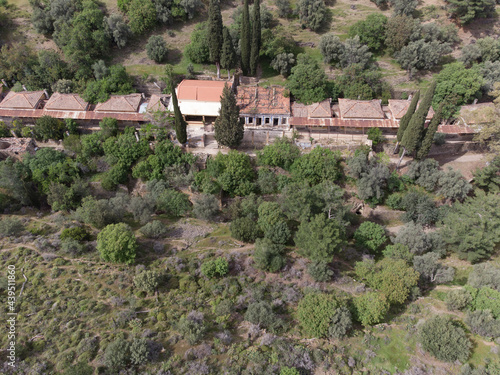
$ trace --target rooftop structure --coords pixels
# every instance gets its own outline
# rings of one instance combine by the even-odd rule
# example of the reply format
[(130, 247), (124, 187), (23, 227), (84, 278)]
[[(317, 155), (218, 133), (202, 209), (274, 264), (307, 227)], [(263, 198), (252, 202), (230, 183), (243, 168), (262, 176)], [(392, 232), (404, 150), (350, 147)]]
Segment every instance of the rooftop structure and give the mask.
[[(389, 105), (388, 106), (392, 116), (396, 120), (400, 120), (406, 113), (411, 102), (411, 100), (403, 100), (389, 99), (388, 101)], [(434, 115), (434, 111), (431, 106), (426, 116), (426, 120), (431, 120)], [(417, 110), (420, 103), (420, 100), (417, 105)]]
[(340, 117), (343, 119), (355, 119), (368, 120), (383, 119), (385, 118), (384, 113), (381, 106), (381, 100), (373, 99), (375, 100), (357, 100), (345, 99), (339, 98), (339, 107)]
[(103, 103), (98, 103), (95, 108), (96, 113), (97, 112), (138, 112), (139, 108), (142, 98), (142, 94), (138, 93), (133, 94), (123, 95), (111, 95), (109, 99)]
[(240, 108), (240, 114), (276, 114), (289, 115), (291, 114), (290, 103), (290, 98), (284, 96), (285, 89), (282, 87), (273, 87), (267, 88), (263, 87), (243, 86), (239, 86), (237, 90), (237, 103)]
[(171, 95), (161, 95), (153, 94), (150, 99), (147, 106), (147, 111), (151, 112), (155, 112), (159, 110), (164, 111), (168, 110), (168, 107), (170, 103), (171, 97)]
[(56, 92), (50, 98), (45, 104), (44, 109), (50, 111), (87, 111), (89, 104), (82, 99), (78, 94), (63, 94)]
[[(206, 117), (214, 118), (218, 116), (221, 106), (220, 102), (223, 90), (226, 84), (231, 86), (231, 82), (223, 81), (193, 80), (183, 80), (176, 89), (179, 106), (181, 112), (189, 123), (202, 123), (206, 121)], [(173, 104), (171, 100), (167, 109), (173, 112)]]
[(496, 109), (494, 103), (488, 102), (490, 103), (483, 103), (468, 105), (463, 105), (460, 110), (459, 115), (457, 118), (457, 124), (462, 126), (473, 125), (477, 125), (490, 123), (495, 121), (496, 113)]
[(331, 118), (332, 116), (331, 99), (326, 99), (324, 101), (307, 105), (300, 103), (294, 102), (292, 105), (292, 111), (293, 117), (306, 118)]
[(0, 104), (0, 109), (37, 109), (43, 99), (47, 99), (46, 91), (26, 91), (18, 92), (10, 91), (2, 101)]

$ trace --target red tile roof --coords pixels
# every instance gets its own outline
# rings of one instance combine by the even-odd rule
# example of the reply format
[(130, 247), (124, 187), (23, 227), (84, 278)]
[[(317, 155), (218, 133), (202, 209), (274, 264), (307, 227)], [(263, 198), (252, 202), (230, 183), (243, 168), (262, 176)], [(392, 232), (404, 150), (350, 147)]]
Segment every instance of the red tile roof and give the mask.
[[(393, 118), (400, 120), (406, 113), (411, 102), (411, 100), (403, 100), (389, 99), (389, 102), (388, 100), (389, 105), (388, 106), (392, 114)], [(427, 121), (433, 118), (435, 112), (434, 111), (432, 107), (431, 107), (426, 117)], [(420, 100), (417, 105), (417, 109), (420, 102)]]
[(483, 103), (468, 105), (463, 105), (460, 110), (460, 113), (457, 119), (459, 125), (467, 125), (482, 124), (487, 123), (494, 122), (496, 117), (496, 109), (494, 103), (488, 102), (490, 103)]
[(240, 114), (259, 114), (266, 115), (270, 114), (281, 115), (290, 115), (290, 98), (284, 96), (285, 89), (282, 87), (270, 87), (270, 88), (251, 86), (239, 86), (237, 90), (237, 103), (240, 108)]
[(373, 99), (375, 100), (357, 100), (345, 99), (339, 98), (339, 106), (341, 118), (360, 119), (384, 119), (385, 117), (381, 107), (381, 100)]
[(50, 98), (47, 102), (44, 107), (45, 110), (73, 111), (83, 111), (87, 110), (88, 106), (88, 102), (86, 102), (77, 94), (63, 94), (56, 92)]
[(142, 99), (142, 94), (138, 93), (133, 94), (125, 95), (111, 95), (109, 100), (103, 103), (98, 103), (95, 108), (95, 111), (100, 112), (137, 112)]
[(292, 112), (294, 117), (320, 118), (328, 118), (332, 117), (331, 99), (327, 99), (318, 103), (314, 103), (310, 105), (306, 105), (301, 103), (294, 102), (292, 105)]
[(168, 106), (170, 101), (171, 95), (165, 95), (167, 94), (161, 95), (153, 94), (149, 100), (147, 108), (147, 111), (156, 111), (160, 110), (164, 111), (168, 109)]
[(45, 91), (26, 91), (18, 92), (10, 91), (2, 101), (0, 104), (0, 108), (11, 109), (35, 109), (40, 101), (41, 100), (46, 98)]
[(226, 84), (231, 85), (231, 82), (223, 81), (194, 80), (193, 80), (184, 80), (177, 86), (177, 96), (179, 100), (190, 100), (212, 102), (220, 102), (220, 98), (221, 98), (224, 87)]

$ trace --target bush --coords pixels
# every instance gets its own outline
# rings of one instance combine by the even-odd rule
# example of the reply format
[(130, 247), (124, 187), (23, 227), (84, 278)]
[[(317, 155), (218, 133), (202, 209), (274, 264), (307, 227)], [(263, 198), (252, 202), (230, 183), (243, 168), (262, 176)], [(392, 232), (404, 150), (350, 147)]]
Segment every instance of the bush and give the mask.
[(130, 351), (130, 359), (131, 363), (135, 365), (139, 365), (146, 364), (148, 361), (149, 353), (148, 342), (146, 338), (135, 338), (130, 345), (129, 349)]
[(270, 239), (265, 238), (263, 239), (257, 239), (253, 256), (255, 262), (257, 267), (263, 270), (271, 272), (276, 272), (280, 270), (286, 263), (285, 259), (283, 255), (285, 249), (283, 245), (273, 243)]
[(354, 238), (357, 244), (368, 249), (373, 252), (377, 252), (380, 247), (387, 241), (387, 237), (385, 235), (385, 230), (382, 226), (372, 222), (366, 221), (361, 224), (354, 234)]
[(74, 240), (79, 242), (90, 241), (91, 239), (91, 235), (87, 230), (85, 227), (74, 227), (70, 228), (67, 228), (62, 231), (60, 235), (60, 239), (61, 241), (68, 240)]
[(472, 189), (472, 186), (465, 180), (460, 172), (449, 168), (447, 172), (442, 173), (439, 179), (439, 189), (438, 193), (448, 199), (455, 201), (455, 200), (462, 201), (464, 200)]
[(432, 243), (428, 234), (424, 230), (422, 226), (413, 222), (408, 222), (399, 230), (396, 236), (393, 240), (394, 244), (400, 244), (405, 246), (409, 249), (411, 253), (419, 255), (426, 253), (432, 249)]
[(38, 140), (47, 141), (51, 139), (54, 140), (59, 140), (63, 138), (66, 127), (65, 123), (58, 119), (54, 118), (50, 116), (42, 116), (36, 120), (33, 130), (36, 139)]
[(381, 143), (385, 140), (382, 133), (382, 130), (378, 128), (369, 128), (367, 135), (368, 140), (372, 140), (372, 145), (375, 146)]
[(71, 239), (67, 239), (61, 242), (61, 250), (65, 252), (74, 256), (79, 256), (83, 254), (88, 251), (88, 247), (84, 244), (75, 240)]
[(243, 218), (238, 218), (232, 221), (230, 225), (231, 236), (236, 239), (244, 242), (248, 242), (252, 243), (263, 234), (255, 221), (249, 217), (241, 217)]
[(405, 194), (401, 201), (401, 205), (405, 212), (402, 216), (403, 221), (412, 221), (419, 224), (425, 225), (429, 225), (437, 221), (439, 212), (432, 198), (426, 193), (417, 190), (413, 190)]
[(106, 348), (104, 354), (104, 363), (108, 368), (115, 369), (119, 369), (123, 368), (128, 365), (130, 354), (130, 344), (123, 339), (117, 339), (109, 344)]
[(266, 301), (261, 301), (259, 302), (255, 302), (250, 304), (244, 316), (245, 320), (251, 323), (267, 329), (274, 333), (284, 323), (276, 315), (272, 309), (271, 305)]
[(278, 138), (271, 144), (265, 146), (262, 150), (257, 152), (257, 160), (259, 165), (275, 167), (280, 167), (287, 170), (291, 167), (294, 162), (300, 155), (300, 150), (291, 139), (285, 137), (283, 138)]
[(384, 257), (384, 258), (401, 259), (405, 261), (409, 264), (411, 264), (413, 260), (414, 255), (409, 249), (406, 245), (400, 243), (396, 243), (393, 245), (389, 245), (384, 249), (382, 253)]
[(266, 168), (262, 168), (258, 170), (258, 177), (257, 184), (261, 193), (265, 195), (275, 193), (277, 190), (277, 185), (278, 181), (276, 176), (273, 171)]
[(297, 317), (301, 326), (309, 337), (319, 338), (328, 336), (330, 326), (334, 315), (339, 306), (339, 304), (334, 295), (322, 293), (311, 293), (305, 295), (298, 305), (297, 310)]
[(468, 284), (475, 288), (488, 287), (500, 291), (500, 268), (494, 264), (490, 263), (485, 263), (481, 264), (473, 265), (473, 269), (468, 278)]
[(224, 276), (228, 273), (229, 269), (228, 261), (224, 258), (219, 258), (204, 262), (201, 267), (202, 274), (209, 278), (213, 278), (217, 276)]
[(163, 62), (167, 55), (168, 49), (165, 40), (161, 36), (157, 35), (152, 35), (149, 39), (146, 45), (146, 50), (148, 58), (149, 58), (157, 63)]
[(297, 181), (307, 181), (312, 185), (316, 185), (324, 181), (328, 181), (333, 182), (339, 180), (342, 176), (342, 172), (340, 164), (341, 156), (339, 152), (334, 152), (329, 149), (320, 147), (316, 147), (309, 153), (303, 155), (296, 159), (291, 168), (293, 178)]
[(454, 311), (462, 310), (471, 304), (473, 299), (471, 295), (468, 291), (463, 289), (453, 290), (448, 293), (445, 300), (446, 305), (449, 310)]
[[(300, 375), (300, 373), (296, 368), (292, 368), (285, 366), (283, 367), (282, 367), (279, 375)], [(278, 1), (282, 1), (284, 0), (280, 0)]]
[(313, 279), (314, 280), (318, 282), (325, 282), (330, 281), (334, 274), (334, 272), (328, 267), (328, 263), (326, 262), (312, 262), (308, 265), (307, 270), (309, 274)]
[(434, 316), (426, 321), (420, 328), (419, 337), (421, 343), (424, 349), (440, 360), (448, 362), (453, 362), (458, 360), (464, 363), (469, 357), (472, 345), (467, 336), (463, 328), (456, 322), (447, 316)]
[(178, 329), (184, 339), (186, 339), (190, 345), (193, 345), (197, 342), (202, 339), (206, 331), (206, 328), (204, 324), (204, 318), (203, 313), (195, 311), (191, 311), (187, 316), (182, 316), (179, 321), (178, 325)]
[(262, 202), (258, 209), (258, 224), (263, 232), (265, 237), (271, 239), (275, 243), (285, 244), (290, 238), (291, 234), (279, 204), (275, 202)]
[(140, 230), (140, 231), (145, 237), (149, 238), (158, 239), (166, 236), (168, 230), (164, 224), (160, 221), (156, 220), (153, 221), (143, 226)]
[(490, 310), (479, 310), (472, 312), (468, 312), (466, 316), (465, 322), (470, 328), (473, 333), (486, 337), (495, 338), (500, 336), (500, 321), (495, 319)]
[(117, 224), (111, 224), (107, 226), (98, 234), (97, 241), (97, 250), (99, 251), (101, 258), (105, 261), (109, 261), (115, 263), (121, 263), (132, 264), (135, 260), (137, 245), (136, 239), (130, 228), (125, 223), (121, 223)]
[(219, 201), (216, 196), (209, 194), (203, 194), (195, 200), (193, 208), (193, 212), (197, 218), (202, 219), (207, 221), (211, 220), (220, 212), (219, 207)]
[(0, 220), (0, 233), (4, 236), (15, 236), (19, 234), (20, 232), (24, 230), (24, 227), (21, 221), (18, 219), (10, 217), (5, 217), (4, 219)]

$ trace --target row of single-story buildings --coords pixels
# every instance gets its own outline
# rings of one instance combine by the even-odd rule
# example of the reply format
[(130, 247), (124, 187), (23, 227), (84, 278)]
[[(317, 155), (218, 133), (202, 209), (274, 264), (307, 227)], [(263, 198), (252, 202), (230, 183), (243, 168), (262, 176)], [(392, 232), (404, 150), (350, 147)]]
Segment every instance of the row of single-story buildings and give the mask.
[[(377, 127), (382, 129), (387, 133), (393, 133), (397, 131), (400, 119), (405, 115), (411, 101), (390, 99), (387, 105), (382, 105), (381, 100), (362, 100), (340, 99), (334, 104), (330, 99), (308, 105), (292, 102), (284, 87), (235, 86), (231, 81), (183, 80), (176, 89), (180, 110), (190, 126), (204, 126), (213, 123), (219, 114), (222, 92), (226, 84), (231, 85), (236, 94), (237, 101), (246, 129), (289, 129), (294, 128), (327, 129), (334, 132), (365, 132), (367, 128)], [(166, 94), (156, 95), (146, 98), (143, 94), (113, 95), (105, 102), (94, 105), (87, 103), (77, 94), (68, 94), (54, 93), (50, 97), (46, 91), (25, 91), (19, 92), (9, 91), (0, 102), (0, 120), (22, 119), (33, 120), (46, 115), (62, 119), (72, 118), (83, 124), (95, 125), (105, 117), (114, 117), (123, 124), (138, 125), (151, 121), (153, 112), (173, 110), (171, 96)], [(441, 124), (437, 131), (450, 134), (470, 134), (475, 131), (469, 125), (481, 120), (481, 116), (467, 116), (471, 119), (467, 121), (462, 117), (452, 125)], [(493, 108), (492, 102), (462, 107), (462, 111), (473, 113), (479, 108)], [(427, 120), (431, 119), (434, 114), (432, 107), (427, 115)]]

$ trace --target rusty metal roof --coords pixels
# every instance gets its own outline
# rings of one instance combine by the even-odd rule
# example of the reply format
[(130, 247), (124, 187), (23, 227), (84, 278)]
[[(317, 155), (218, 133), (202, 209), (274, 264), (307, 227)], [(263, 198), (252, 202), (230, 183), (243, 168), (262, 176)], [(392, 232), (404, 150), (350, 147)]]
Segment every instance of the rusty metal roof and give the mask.
[(447, 134), (473, 134), (476, 132), (473, 128), (465, 126), (453, 125), (439, 125), (438, 128), (437, 132)]
[(397, 128), (399, 127), (398, 123), (392, 120), (387, 119), (381, 120), (358, 120), (335, 118), (313, 118), (295, 117), (291, 117), (289, 123), (293, 126), (325, 126), (342, 127), (365, 128)]
[(101, 120), (106, 117), (111, 117), (121, 121), (147, 121), (143, 113), (131, 113), (109, 112), (81, 111), (47, 111), (42, 109), (32, 110), (22, 110), (0, 109), (0, 117), (37, 118), (47, 115), (55, 118), (64, 119), (69, 118), (77, 120), (85, 120), (89, 121), (94, 120)]

